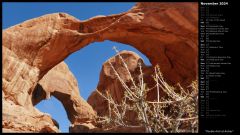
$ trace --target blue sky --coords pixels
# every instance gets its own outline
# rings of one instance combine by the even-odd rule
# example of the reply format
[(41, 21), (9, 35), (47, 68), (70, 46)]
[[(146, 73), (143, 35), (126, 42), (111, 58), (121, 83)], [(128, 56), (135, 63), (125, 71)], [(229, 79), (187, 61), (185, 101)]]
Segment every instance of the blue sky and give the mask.
[[(81, 20), (85, 20), (89, 18), (93, 17), (97, 15), (106, 15), (117, 14), (129, 10), (136, 3), (132, 2), (126, 2), (122, 3), (116, 2), (103, 2), (99, 3), (95, 2), (75, 3), (39, 3), (35, 2), (29, 3), (9, 3), (3, 2), (2, 25), (2, 29), (4, 29), (30, 19), (41, 16), (47, 14), (60, 12), (64, 12), (69, 14)], [(106, 60), (110, 58), (116, 54), (112, 48), (114, 45), (120, 50), (128, 50), (133, 51), (140, 55), (148, 66), (150, 63), (146, 57), (133, 47), (123, 44), (110, 41), (101, 42), (93, 43), (74, 53), (64, 60), (68, 65), (70, 69), (75, 76), (77, 80), (80, 91), (81, 96), (86, 100), (91, 93), (96, 87), (99, 80), (99, 76), (102, 65)], [(67, 132), (70, 124), (65, 111), (63, 107), (59, 101), (52, 96), (50, 100), (45, 100), (40, 103), (36, 106), (40, 111), (48, 113), (56, 120), (57, 120), (60, 126), (60, 130), (63, 132)]]

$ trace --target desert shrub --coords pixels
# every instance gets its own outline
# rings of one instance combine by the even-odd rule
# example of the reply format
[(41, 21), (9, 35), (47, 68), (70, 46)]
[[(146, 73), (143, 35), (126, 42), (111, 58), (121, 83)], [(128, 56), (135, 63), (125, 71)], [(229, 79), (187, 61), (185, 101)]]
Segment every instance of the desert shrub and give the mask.
[[(197, 81), (193, 81), (190, 86), (184, 89), (179, 83), (175, 87), (170, 85), (165, 81), (158, 65), (154, 67), (154, 73), (152, 76), (155, 82), (155, 86), (149, 89), (144, 81), (141, 63), (139, 63), (139, 67), (140, 73), (137, 81), (134, 80), (124, 60), (121, 56), (116, 48), (114, 48), (124, 65), (127, 71), (130, 76), (131, 86), (127, 85), (123, 80), (110, 62), (109, 63), (114, 72), (124, 89), (124, 95), (120, 103), (116, 103), (108, 92), (102, 93), (100, 91), (96, 90), (104, 99), (108, 101), (108, 115), (101, 117), (99, 117), (97, 122), (101, 124), (105, 128), (109, 128), (118, 126), (129, 127), (142, 127), (146, 130), (144, 131), (149, 133), (154, 132), (158, 133), (161, 132), (168, 133), (191, 132), (198, 132), (198, 85)], [(135, 112), (137, 116), (136, 120), (139, 125), (130, 125), (125, 116), (128, 111)], [(156, 90), (157, 95), (157, 99), (153, 101), (147, 101), (147, 93), (152, 90)], [(160, 96), (160, 91), (164, 92), (166, 96)]]

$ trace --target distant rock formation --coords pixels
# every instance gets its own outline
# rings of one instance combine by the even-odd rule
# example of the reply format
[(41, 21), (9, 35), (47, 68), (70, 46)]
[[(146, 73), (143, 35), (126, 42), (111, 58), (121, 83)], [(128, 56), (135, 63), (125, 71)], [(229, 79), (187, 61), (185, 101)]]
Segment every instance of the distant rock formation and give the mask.
[[(34, 118), (40, 114), (40, 112), (32, 113), (35, 109), (33, 105), (41, 101), (41, 97), (33, 98), (34, 94), (42, 87), (47, 96), (52, 95), (57, 97), (64, 105), (70, 120), (73, 124), (77, 121), (83, 121), (82, 117), (91, 119), (95, 115), (91, 109), (78, 95), (76, 86), (73, 82), (66, 86), (60, 84), (66, 84), (67, 80), (61, 76), (57, 79), (57, 75), (63, 75), (56, 70), (57, 74), (49, 75), (49, 82), (43, 80), (47, 78), (46, 74), (54, 67), (63, 61), (69, 55), (93, 42), (100, 42), (105, 40), (109, 40), (131, 45), (140, 51), (148, 57), (154, 67), (157, 63), (161, 67), (161, 71), (168, 82), (173, 84), (180, 82), (183, 86), (187, 86), (193, 80), (197, 80), (198, 39), (198, 3), (180, 3), (164, 2), (154, 3), (144, 2), (142, 3), (137, 3), (133, 8), (126, 12), (114, 15), (106, 16), (99, 16), (83, 21), (81, 21), (65, 13), (58, 13), (46, 15), (26, 21), (22, 23), (3, 30), (2, 61), (3, 68), (2, 87), (3, 99), (4, 103), (3, 107), (3, 120), (2, 124), (5, 128), (7, 133), (11, 128), (17, 131), (31, 131), (38, 132), (42, 131), (51, 132), (57, 132), (56, 125), (49, 116), (45, 119), (46, 123), (39, 122), (35, 124), (36, 119), (23, 122), (22, 118), (29, 117)], [(16, 116), (23, 117), (19, 119), (14, 119), (12, 122), (20, 127), (7, 126), (8, 114), (18, 108), (22, 108), (22, 112), (16, 113)], [(59, 85), (51, 83), (58, 80), (62, 81)], [(69, 76), (68, 81), (72, 81), (74, 79)], [(28, 125), (34, 126), (28, 130)], [(72, 88), (66, 90), (63, 88)]]
[[(108, 92), (112, 97), (116, 103), (120, 103), (121, 102), (124, 95), (125, 90), (120, 82), (117, 77), (109, 63), (111, 63), (116, 71), (119, 75), (122, 80), (129, 86), (133, 86), (130, 78), (132, 77), (137, 85), (138, 83), (138, 78), (141, 73), (140, 72), (139, 64), (141, 64), (141, 66), (144, 76), (144, 82), (146, 82), (148, 87), (150, 88), (154, 86), (155, 84), (153, 79), (152, 76), (154, 73), (152, 68), (145, 65), (141, 57), (137, 54), (131, 51), (121, 51), (120, 53), (115, 56), (114, 56), (108, 60), (103, 64), (99, 79), (99, 84), (98, 82), (97, 90), (104, 94), (105, 94), (107, 90)], [(108, 114), (108, 101), (103, 98), (95, 91), (93, 91), (89, 97), (87, 101), (93, 108), (97, 113), (98, 116), (103, 116)], [(132, 123), (136, 123), (136, 116), (132, 113), (126, 113), (125, 117), (128, 117), (128, 121), (132, 121)], [(148, 97), (149, 100), (154, 99), (156, 99), (156, 91), (152, 90), (154, 92), (149, 92)], [(119, 56), (119, 55), (122, 57), (128, 68), (131, 74), (131, 77), (128, 72)]]
[[(60, 101), (61, 101), (67, 113), (69, 119), (72, 124), (80, 124), (94, 119), (96, 115), (92, 108), (80, 95), (77, 83), (77, 81), (64, 62), (62, 62), (56, 66), (49, 71), (39, 82), (34, 89), (31, 97), (32, 105), (36, 106), (35, 105), (43, 100), (48, 99), (52, 96), (56, 97)], [(42, 113), (33, 107), (29, 106), (31, 103), (26, 103), (22, 105), (20, 104), (14, 104), (19, 102), (15, 99), (8, 99), (9, 95), (5, 95), (3, 90), (3, 131), (6, 132), (59, 132), (58, 127), (59, 129), (58, 123), (53, 119), (49, 115)]]
[[(38, 88), (34, 90), (32, 99), (34, 105), (38, 103), (40, 101), (39, 98), (43, 97), (44, 94), (45, 98), (52, 96), (56, 97), (63, 105), (67, 113), (68, 117), (68, 118), (72, 124), (83, 123), (90, 120), (94, 119), (96, 115), (92, 108), (80, 95), (78, 86), (77, 81), (73, 74), (70, 71), (67, 65), (63, 62), (62, 62), (53, 68), (40, 80), (38, 85), (39, 89)], [(41, 88), (43, 89), (42, 94), (41, 92)], [(37, 93), (39, 94), (34, 94)]]

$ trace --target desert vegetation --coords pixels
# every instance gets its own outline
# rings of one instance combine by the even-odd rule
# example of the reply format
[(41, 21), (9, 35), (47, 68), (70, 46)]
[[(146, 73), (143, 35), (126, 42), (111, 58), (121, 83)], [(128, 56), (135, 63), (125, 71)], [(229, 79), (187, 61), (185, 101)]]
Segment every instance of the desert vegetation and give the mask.
[[(154, 73), (152, 76), (155, 82), (155, 86), (149, 89), (144, 81), (141, 62), (137, 64), (140, 72), (138, 79), (134, 79), (131, 74), (124, 60), (115, 46), (114, 49), (118, 56), (120, 58), (130, 77), (130, 81), (131, 85), (127, 84), (123, 80), (110, 62), (111, 67), (124, 89), (124, 95), (121, 102), (116, 102), (112, 97), (107, 90), (103, 92), (96, 90), (104, 99), (108, 101), (108, 114), (104, 116), (98, 117), (97, 123), (102, 125), (106, 129), (110, 129), (116, 127), (122, 127), (135, 128), (137, 127), (144, 128), (144, 131), (150, 133), (172, 133), (189, 132), (193, 133), (198, 132), (198, 85), (197, 80), (193, 81), (190, 86), (184, 88), (179, 84), (172, 86), (167, 83), (164, 78), (162, 74), (158, 65), (154, 66)], [(136, 124), (132, 124), (126, 117), (126, 113), (130, 112), (134, 113), (137, 117), (136, 118)], [(153, 101), (148, 100), (147, 97), (148, 92), (153, 91), (151, 90), (156, 90), (157, 98)], [(160, 91), (162, 92), (165, 94), (160, 94)]]

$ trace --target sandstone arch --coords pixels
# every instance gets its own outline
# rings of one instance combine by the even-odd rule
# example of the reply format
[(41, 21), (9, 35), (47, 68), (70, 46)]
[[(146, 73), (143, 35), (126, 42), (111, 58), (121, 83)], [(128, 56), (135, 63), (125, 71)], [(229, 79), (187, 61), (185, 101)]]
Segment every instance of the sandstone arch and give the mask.
[(188, 85), (191, 81), (197, 79), (198, 25), (198, 7), (197, 3), (180, 3), (161, 2), (157, 3), (138, 3), (130, 10), (124, 13), (108, 16), (98, 16), (85, 21), (81, 21), (67, 14), (63, 13), (50, 14), (33, 19), (3, 30), (3, 88), (4, 99), (13, 101), (17, 105), (23, 106), (26, 108), (32, 108), (32, 93), (39, 80), (51, 69), (65, 59), (70, 54), (93, 42), (100, 42), (105, 40), (109, 40), (131, 45), (140, 51), (148, 57), (153, 66), (159, 64), (166, 79), (171, 83), (181, 82), (183, 86)]
[(36, 86), (33, 92), (32, 97), (32, 101), (33, 105), (37, 104), (41, 101), (45, 99), (50, 98), (50, 96), (54, 96), (56, 98), (61, 102), (67, 113), (68, 118), (72, 124), (77, 123), (84, 123), (85, 121), (89, 121), (95, 118), (95, 113), (92, 108), (80, 95), (78, 86), (77, 81), (74, 76), (69, 70), (67, 65), (63, 62), (61, 62), (49, 71), (39, 82)]

